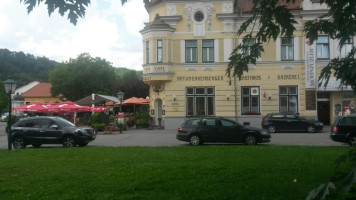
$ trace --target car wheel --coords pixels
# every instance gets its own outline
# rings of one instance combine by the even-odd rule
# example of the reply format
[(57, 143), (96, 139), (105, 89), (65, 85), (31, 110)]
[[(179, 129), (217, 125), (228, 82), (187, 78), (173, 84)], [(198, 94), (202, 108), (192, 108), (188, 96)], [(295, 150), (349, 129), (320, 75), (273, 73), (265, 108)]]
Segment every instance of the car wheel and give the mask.
[(352, 146), (356, 146), (356, 135), (352, 135), (349, 140), (349, 145)]
[(68, 136), (64, 138), (63, 141), (63, 147), (68, 148), (73, 147), (77, 146), (76, 145), (74, 138), (70, 136)]
[(13, 147), (16, 149), (22, 149), (26, 147), (26, 145), (25, 141), (23, 137), (16, 137), (14, 138), (12, 144), (13, 142)]
[(276, 131), (276, 127), (273, 125), (269, 125), (267, 129), (269, 132), (270, 133), (275, 133)]
[(42, 145), (40, 144), (33, 144), (31, 145), (35, 148), (38, 148)]
[(315, 133), (315, 126), (311, 125), (308, 125), (307, 128), (307, 132), (310, 133)]
[(195, 146), (198, 145), (202, 144), (201, 138), (197, 135), (192, 135), (191, 137), (190, 135), (189, 142), (190, 144)]
[(88, 143), (82, 143), (78, 144), (79, 147), (83, 147), (87, 146)]
[(244, 142), (246, 145), (256, 145), (257, 143), (257, 137), (253, 135), (250, 134), (246, 136), (245, 135)]

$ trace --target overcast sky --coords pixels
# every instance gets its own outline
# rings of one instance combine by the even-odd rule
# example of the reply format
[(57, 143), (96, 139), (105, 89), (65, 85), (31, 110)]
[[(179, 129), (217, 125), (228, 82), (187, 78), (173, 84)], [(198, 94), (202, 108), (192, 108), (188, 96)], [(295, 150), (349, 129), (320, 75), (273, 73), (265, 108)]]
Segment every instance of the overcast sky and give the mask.
[(0, 0), (0, 48), (6, 48), (12, 51), (21, 51), (38, 56), (44, 56), (50, 59), (60, 62), (69, 60), (69, 58), (75, 58), (82, 53), (87, 52), (93, 57), (100, 57), (112, 63), (116, 67), (124, 67), (137, 70), (142, 70), (142, 35), (138, 32), (144, 28), (144, 22), (148, 22), (148, 14), (143, 5), (143, 0), (129, 0), (123, 7), (120, 0), (91, 0), (91, 4), (87, 7), (85, 18), (79, 18), (78, 22), (76, 26), (70, 23), (66, 16), (62, 17), (56, 11), (49, 18), (46, 5), (39, 5), (28, 15), (25, 4), (20, 4), (20, 0)]

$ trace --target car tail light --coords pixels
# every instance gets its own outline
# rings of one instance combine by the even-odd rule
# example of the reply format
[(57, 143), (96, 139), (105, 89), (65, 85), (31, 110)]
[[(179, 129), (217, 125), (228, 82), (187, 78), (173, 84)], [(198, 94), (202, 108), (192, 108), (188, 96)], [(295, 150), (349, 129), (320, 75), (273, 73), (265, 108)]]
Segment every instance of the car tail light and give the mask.
[(178, 128), (178, 131), (182, 131), (183, 129), (180, 125)]
[(332, 129), (332, 132), (335, 134), (339, 133), (338, 132), (338, 127), (334, 126)]
[(262, 122), (265, 123), (268, 121), (265, 119), (263, 119)]

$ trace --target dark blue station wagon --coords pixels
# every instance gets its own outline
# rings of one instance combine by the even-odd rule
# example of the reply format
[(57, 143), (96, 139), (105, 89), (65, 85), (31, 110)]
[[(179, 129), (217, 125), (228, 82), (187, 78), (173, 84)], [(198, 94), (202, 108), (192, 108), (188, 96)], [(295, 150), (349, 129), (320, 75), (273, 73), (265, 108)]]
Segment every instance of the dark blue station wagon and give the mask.
[(188, 142), (192, 145), (199, 145), (207, 142), (230, 143), (244, 143), (248, 145), (254, 145), (260, 143), (270, 142), (271, 136), (267, 130), (250, 127), (241, 125), (231, 120), (220, 117), (213, 118), (191, 118), (184, 121), (179, 125), (178, 130), (176, 137), (179, 140)]

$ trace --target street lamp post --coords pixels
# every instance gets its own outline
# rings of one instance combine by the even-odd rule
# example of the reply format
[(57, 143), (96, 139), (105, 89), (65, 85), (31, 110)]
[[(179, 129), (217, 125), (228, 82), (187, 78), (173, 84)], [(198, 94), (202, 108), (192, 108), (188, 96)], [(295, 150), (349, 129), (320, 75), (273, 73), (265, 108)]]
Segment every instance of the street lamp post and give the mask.
[(12, 144), (11, 146), (12, 141), (11, 124), (12, 126), (11, 110), (12, 112), (11, 94), (14, 93), (14, 92), (16, 88), (17, 82), (10, 78), (3, 82), (4, 83), (5, 91), (8, 94), (9, 98), (9, 112), (7, 124), (7, 128), (6, 128), (8, 135), (8, 150), (11, 150), (12, 148)]
[(120, 102), (119, 112), (118, 117), (120, 129), (120, 133), (122, 133), (123, 125), (124, 117), (122, 111), (122, 103), (124, 98), (124, 94), (120, 89), (117, 94), (118, 98), (118, 99)]

